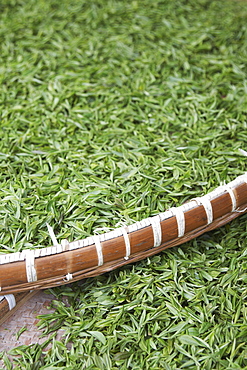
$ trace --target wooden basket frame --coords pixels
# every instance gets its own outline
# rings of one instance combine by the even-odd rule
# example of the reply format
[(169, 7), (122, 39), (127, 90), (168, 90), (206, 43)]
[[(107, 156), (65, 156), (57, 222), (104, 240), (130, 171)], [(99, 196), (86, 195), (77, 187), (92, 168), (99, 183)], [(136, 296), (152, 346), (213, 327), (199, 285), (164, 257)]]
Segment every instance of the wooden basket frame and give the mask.
[(247, 202), (247, 173), (238, 177), (228, 184), (220, 186), (213, 191), (202, 197), (194, 199), (180, 206), (125, 227), (118, 228), (112, 231), (99, 235), (95, 235), (82, 240), (70, 242), (65, 240), (50, 247), (30, 250), (26, 250), (22, 252), (0, 255), (0, 288), (3, 295), (53, 287), (82, 279), (88, 277), (92, 277), (155, 254), (163, 250), (183, 243), (208, 231), (223, 225), (242, 214), (246, 212)]

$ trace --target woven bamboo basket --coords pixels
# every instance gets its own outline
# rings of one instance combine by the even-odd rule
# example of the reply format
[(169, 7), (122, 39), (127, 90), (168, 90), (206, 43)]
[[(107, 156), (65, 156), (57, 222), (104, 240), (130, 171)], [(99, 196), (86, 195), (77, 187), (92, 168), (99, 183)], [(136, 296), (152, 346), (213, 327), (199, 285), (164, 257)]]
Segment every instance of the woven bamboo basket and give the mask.
[(20, 294), (29, 294), (30, 291), (49, 288), (73, 282), (84, 278), (96, 276), (133, 262), (137, 261), (161, 252), (166, 249), (186, 242), (206, 232), (221, 226), (229, 222), (247, 211), (247, 173), (238, 177), (233, 181), (217, 188), (208, 194), (190, 201), (178, 207), (170, 209), (153, 217), (148, 218), (125, 227), (118, 228), (112, 231), (99, 235), (95, 235), (82, 240), (70, 242), (63, 240), (59, 244), (49, 226), (49, 229), (54, 245), (50, 247), (0, 255), (0, 286), (1, 290), (0, 313), (3, 316), (5, 311), (12, 306), (10, 297), (12, 294), (16, 301), (23, 299)]

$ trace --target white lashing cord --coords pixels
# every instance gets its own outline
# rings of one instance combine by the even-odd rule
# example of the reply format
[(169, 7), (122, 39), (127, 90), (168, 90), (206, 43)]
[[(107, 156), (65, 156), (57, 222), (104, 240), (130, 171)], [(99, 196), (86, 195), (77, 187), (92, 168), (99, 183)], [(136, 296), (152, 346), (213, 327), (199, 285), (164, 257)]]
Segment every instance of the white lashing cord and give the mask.
[(124, 238), (126, 250), (126, 254), (124, 258), (126, 260), (128, 260), (131, 253), (131, 249), (130, 242), (127, 230), (126, 231), (127, 227), (122, 227), (121, 230)]
[(209, 224), (213, 222), (213, 212), (211, 202), (207, 195), (205, 196), (192, 199), (197, 202), (197, 204), (201, 205), (203, 206), (206, 213), (207, 219), (207, 224)]
[(4, 297), (7, 301), (9, 306), (9, 310), (11, 310), (16, 306), (16, 302), (15, 298), (13, 294), (8, 294), (6, 295), (0, 296), (0, 301), (4, 299)]
[(93, 238), (95, 244), (98, 257), (98, 266), (104, 265), (103, 264), (103, 256), (102, 247), (100, 239), (100, 235), (94, 235)]
[(37, 275), (35, 267), (35, 250), (24, 250), (25, 254), (26, 270), (27, 281), (30, 282), (38, 281), (37, 280)]
[(231, 185), (226, 184), (222, 186), (224, 187), (223, 188), (228, 192), (230, 197), (231, 197), (232, 205), (232, 212), (236, 210), (237, 204), (237, 203), (234, 191), (233, 190), (230, 186)]
[(178, 232), (178, 237), (183, 237), (185, 233), (185, 218), (183, 210), (181, 208), (183, 207), (179, 207), (177, 208), (173, 207), (169, 209), (176, 218), (177, 222)]
[(162, 239), (162, 233), (161, 226), (160, 221), (161, 223), (160, 217), (158, 214), (157, 216), (151, 217), (149, 219), (150, 222), (152, 227), (153, 233), (154, 243), (153, 247), (157, 247), (161, 245)]
[(69, 281), (73, 279), (73, 275), (70, 273), (68, 273), (65, 277), (64, 281)]

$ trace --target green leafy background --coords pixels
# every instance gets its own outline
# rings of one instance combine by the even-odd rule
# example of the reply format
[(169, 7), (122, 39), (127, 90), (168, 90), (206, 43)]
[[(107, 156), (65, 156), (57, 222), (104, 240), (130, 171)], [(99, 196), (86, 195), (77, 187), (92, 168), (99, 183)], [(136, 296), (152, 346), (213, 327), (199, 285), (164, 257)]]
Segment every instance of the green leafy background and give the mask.
[[(78, 239), (109, 228), (139, 220), (178, 205), (191, 198), (205, 193), (245, 172), (247, 160), (239, 154), (238, 148), (246, 149), (247, 127), (247, 27), (247, 5), (246, 1), (182, 0), (96, 0), (92, 1), (52, 0), (2, 0), (0, 4), (0, 182), (0, 254), (51, 245), (45, 222), (52, 225), (58, 238)], [(105, 275), (66, 287), (54, 289), (56, 312), (41, 318), (40, 325), (46, 334), (63, 327), (67, 333), (61, 342), (55, 341), (51, 333), (52, 347), (48, 352), (43, 344), (16, 348), (11, 353), (20, 355), (12, 364), (6, 354), (4, 360), (7, 369), (102, 369), (243, 369), (247, 365), (246, 250), (246, 215), (228, 225), (169, 251)]]

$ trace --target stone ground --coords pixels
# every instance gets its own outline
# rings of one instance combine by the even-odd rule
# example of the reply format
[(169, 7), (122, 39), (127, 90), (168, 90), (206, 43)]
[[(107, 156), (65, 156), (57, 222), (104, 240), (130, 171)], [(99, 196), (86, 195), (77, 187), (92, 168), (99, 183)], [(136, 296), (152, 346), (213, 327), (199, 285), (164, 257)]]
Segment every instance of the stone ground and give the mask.
[[(5, 321), (0, 327), (0, 352), (5, 352), (16, 347), (20, 345), (28, 345), (36, 343), (43, 343), (48, 337), (39, 338), (42, 333), (36, 325), (38, 322), (37, 315), (49, 313), (53, 311), (47, 308), (51, 303), (54, 298), (53, 294), (48, 294), (43, 291), (39, 291), (38, 293), (33, 296), (26, 302), (22, 306), (18, 308), (16, 312)], [(17, 341), (16, 334), (22, 327), (26, 327), (26, 330), (20, 336)], [(63, 332), (58, 332), (57, 339), (60, 340), (62, 336)], [(2, 365), (3, 366), (0, 359), (0, 369)]]

